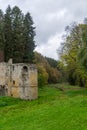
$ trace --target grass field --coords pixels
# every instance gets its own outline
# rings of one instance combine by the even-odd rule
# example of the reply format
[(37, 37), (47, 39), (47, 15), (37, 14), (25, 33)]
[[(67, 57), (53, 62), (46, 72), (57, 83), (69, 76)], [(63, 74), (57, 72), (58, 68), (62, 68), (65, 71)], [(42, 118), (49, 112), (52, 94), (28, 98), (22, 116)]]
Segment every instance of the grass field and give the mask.
[[(67, 86), (65, 87), (64, 85), (63, 88), (68, 88), (67, 90), (62, 91), (56, 88), (58, 87), (52, 87), (55, 85), (50, 85), (52, 86), (46, 86), (42, 89), (39, 90), (39, 97), (37, 100), (31, 101), (26, 101), (9, 97), (0, 97), (0, 130), (87, 130), (87, 89), (79, 89), (77, 86), (77, 89), (74, 89), (75, 87)], [(70, 88), (68, 87), (73, 88), (73, 89), (68, 90)]]

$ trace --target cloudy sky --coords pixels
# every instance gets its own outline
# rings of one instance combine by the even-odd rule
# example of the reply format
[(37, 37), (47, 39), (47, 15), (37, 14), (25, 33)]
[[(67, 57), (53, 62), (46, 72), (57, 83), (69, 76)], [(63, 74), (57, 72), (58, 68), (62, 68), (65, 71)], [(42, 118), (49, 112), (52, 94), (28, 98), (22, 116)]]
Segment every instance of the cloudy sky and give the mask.
[(87, 0), (0, 0), (0, 10), (1, 8), (4, 12), (5, 10), (10, 3), (11, 7), (12, 7), (16, 5), (20, 7), (19, 8), (24, 12), (22, 13), (30, 12), (36, 27), (36, 35), (35, 39), (37, 47), (36, 50), (45, 56), (51, 57), (57, 59), (58, 59), (57, 50), (60, 46), (61, 40), (62, 42), (61, 36), (62, 36), (64, 32), (65, 26), (70, 24), (71, 23), (75, 21), (78, 22), (82, 22), (85, 17), (87, 17)]

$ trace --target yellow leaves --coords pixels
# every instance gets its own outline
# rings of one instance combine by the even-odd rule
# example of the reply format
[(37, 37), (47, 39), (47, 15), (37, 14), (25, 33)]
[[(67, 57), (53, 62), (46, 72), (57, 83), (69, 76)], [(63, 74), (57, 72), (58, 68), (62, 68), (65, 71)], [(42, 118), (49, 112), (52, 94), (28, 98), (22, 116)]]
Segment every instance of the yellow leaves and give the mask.
[(43, 86), (43, 85), (48, 83), (48, 74), (46, 70), (43, 65), (39, 65), (41, 64), (37, 65), (38, 71), (38, 82), (39, 86)]

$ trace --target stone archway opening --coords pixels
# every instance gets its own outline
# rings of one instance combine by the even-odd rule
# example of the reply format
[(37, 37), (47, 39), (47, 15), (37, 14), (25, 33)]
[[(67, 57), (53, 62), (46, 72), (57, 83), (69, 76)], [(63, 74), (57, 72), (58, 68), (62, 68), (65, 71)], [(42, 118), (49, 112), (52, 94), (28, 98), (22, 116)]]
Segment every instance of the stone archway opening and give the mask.
[(28, 72), (28, 67), (27, 66), (23, 66), (23, 72)]

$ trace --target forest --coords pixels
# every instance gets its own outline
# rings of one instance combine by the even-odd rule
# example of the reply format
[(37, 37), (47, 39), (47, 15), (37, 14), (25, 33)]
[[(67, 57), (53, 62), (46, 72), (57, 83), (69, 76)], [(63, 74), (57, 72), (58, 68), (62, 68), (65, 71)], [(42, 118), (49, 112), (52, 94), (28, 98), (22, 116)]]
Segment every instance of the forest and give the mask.
[(38, 73), (38, 83), (40, 87), (44, 86), (46, 84), (68, 82), (72, 85), (77, 85), (81, 87), (86, 87), (87, 85), (87, 37), (87, 18), (85, 18), (83, 23), (78, 24), (74, 22), (68, 26), (65, 27), (65, 33), (63, 36), (63, 41), (61, 44), (60, 48), (56, 49), (59, 56), (59, 60), (56, 60), (52, 58), (43, 56), (43, 55), (39, 53), (34, 51), (36, 47), (35, 38), (36, 32), (33, 20), (31, 14), (28, 12), (25, 14), (21, 11), (19, 7), (15, 6), (12, 9), (9, 4), (5, 12), (5, 14), (1, 9), (0, 12), (0, 52), (3, 52), (4, 56), (4, 61), (7, 62), (11, 58), (12, 58), (14, 63), (22, 63), (20, 62), (29, 63), (34, 63), (37, 65)]
[[(44, 83), (60, 83), (67, 82), (71, 85), (76, 85), (82, 87), (87, 87), (87, 18), (85, 18), (83, 23), (78, 24), (75, 22), (74, 22), (68, 26), (65, 27), (65, 33), (62, 38), (63, 38), (63, 42), (61, 44), (60, 48), (58, 48), (57, 52), (59, 56), (59, 60), (57, 61), (51, 58), (44, 57), (40, 54), (36, 52), (35, 54), (38, 67), (39, 75), (39, 82)], [(42, 64), (42, 68), (41, 66)], [(41, 73), (42, 71), (42, 75)]]
[(61, 70), (65, 77), (66, 81), (67, 81), (72, 85), (77, 85), (81, 87), (87, 87), (87, 18), (85, 18), (84, 21), (85, 22), (81, 24), (74, 23), (70, 25), (65, 28), (66, 33), (63, 37), (63, 42), (61, 43), (61, 47), (58, 51), (58, 52), (60, 56), (59, 66)]
[(4, 53), (4, 59), (6, 62), (10, 59), (8, 58), (12, 58), (14, 63), (26, 62), (31, 63), (32, 63), (34, 56), (33, 49), (34, 51), (35, 45), (34, 37), (35, 35), (35, 27), (32, 25), (34, 24), (31, 16), (29, 12), (25, 14), (23, 14), (21, 10), (20, 11), (19, 7), (15, 6), (13, 8), (9, 7), (11, 6), (9, 5), (6, 10), (4, 14), (2, 10), (0, 10), (0, 51), (3, 51)]

